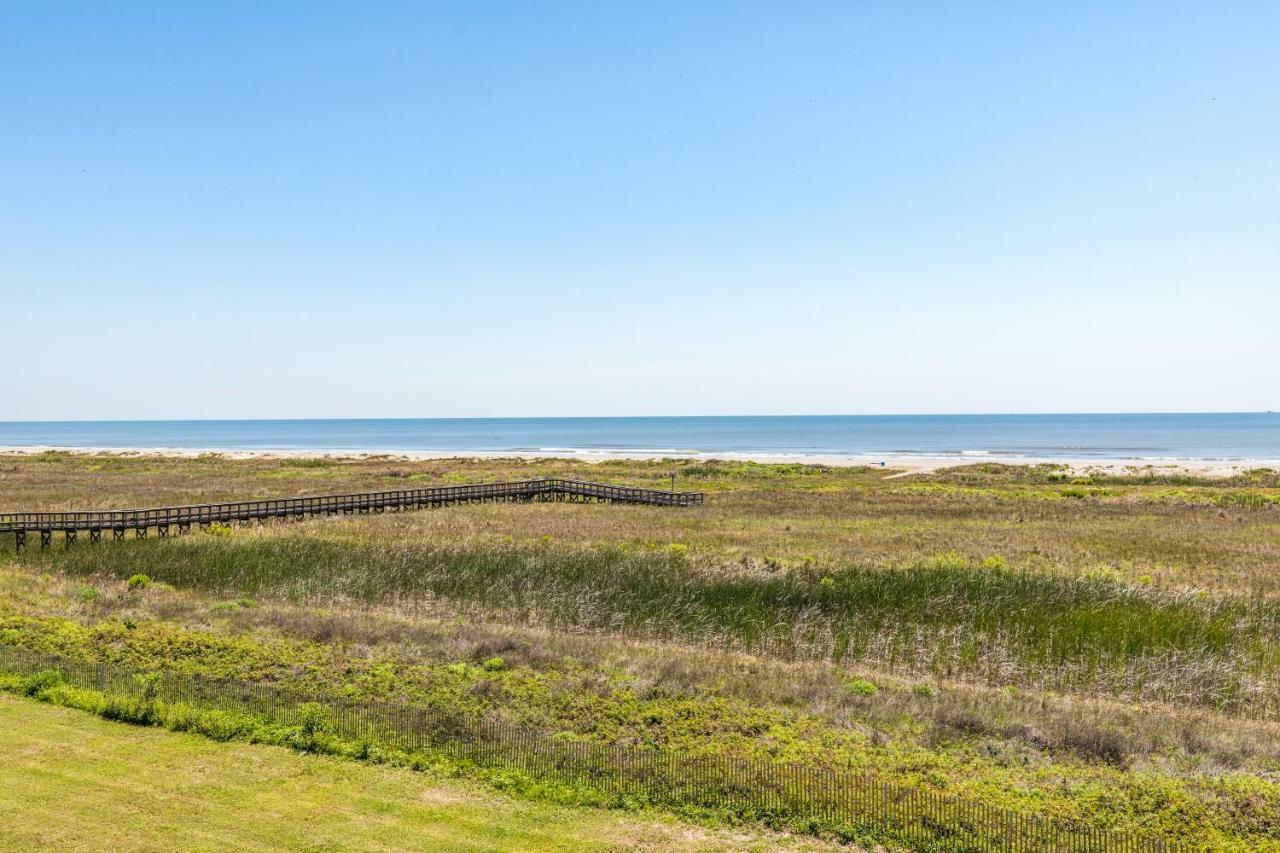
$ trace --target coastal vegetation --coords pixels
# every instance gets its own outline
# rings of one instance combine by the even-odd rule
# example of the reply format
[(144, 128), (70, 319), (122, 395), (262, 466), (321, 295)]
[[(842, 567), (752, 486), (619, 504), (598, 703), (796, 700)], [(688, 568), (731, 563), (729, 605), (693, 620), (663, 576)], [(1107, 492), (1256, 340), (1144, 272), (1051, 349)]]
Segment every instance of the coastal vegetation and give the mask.
[(361, 459), (232, 460), (47, 454), (0, 459), (1, 510), (132, 507), (557, 475), (663, 488), (671, 481), (709, 493), (706, 505), (688, 510), (560, 504), (501, 504), (216, 529), (179, 538), (26, 551), (0, 564), (0, 643), (115, 665), (275, 684), (346, 698), (403, 701), (584, 741), (874, 771), (893, 782), (1110, 829), (1228, 849), (1273, 847), (1280, 834), (1280, 686), (1276, 565), (1280, 565), (1280, 473), (1259, 470), (1224, 480), (1149, 469), (1121, 475), (984, 465), (904, 477), (887, 470), (736, 463)]

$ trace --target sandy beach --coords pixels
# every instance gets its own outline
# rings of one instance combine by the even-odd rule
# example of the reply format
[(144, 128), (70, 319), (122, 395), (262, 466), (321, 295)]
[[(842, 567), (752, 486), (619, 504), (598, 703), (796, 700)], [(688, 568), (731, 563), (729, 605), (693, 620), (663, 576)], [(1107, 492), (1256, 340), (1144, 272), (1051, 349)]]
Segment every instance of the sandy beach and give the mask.
[(886, 468), (905, 476), (982, 463), (1017, 465), (1066, 464), (1072, 473), (1143, 474), (1191, 474), (1208, 477), (1228, 477), (1256, 468), (1280, 469), (1280, 459), (1154, 459), (1144, 458), (1112, 459), (1020, 456), (989, 454), (942, 455), (823, 455), (731, 452), (678, 454), (617, 451), (514, 452), (510, 451), (365, 451), (343, 450), (178, 448), (62, 447), (33, 445), (1, 448), (0, 456), (27, 456), (53, 451), (80, 455), (153, 456), (188, 458), (214, 454), (230, 459), (306, 459), (310, 458), (363, 459), (375, 458), (411, 461), (458, 458), (515, 459), (570, 459), (588, 463), (598, 463), (614, 460), (677, 460), (681, 462), (747, 461), (765, 464), (798, 464), (843, 467), (869, 466)]

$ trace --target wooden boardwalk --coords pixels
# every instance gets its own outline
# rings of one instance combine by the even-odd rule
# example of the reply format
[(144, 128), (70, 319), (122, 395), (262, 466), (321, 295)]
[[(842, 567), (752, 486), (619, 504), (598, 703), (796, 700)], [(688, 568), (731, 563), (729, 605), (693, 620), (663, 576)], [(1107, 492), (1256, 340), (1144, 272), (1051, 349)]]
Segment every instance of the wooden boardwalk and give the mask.
[(25, 547), (28, 532), (39, 532), (41, 547), (49, 547), (55, 532), (62, 532), (68, 545), (76, 541), (78, 533), (88, 531), (90, 541), (99, 541), (104, 531), (110, 531), (114, 540), (124, 539), (128, 530), (143, 539), (152, 528), (163, 538), (175, 528), (181, 533), (188, 532), (193, 524), (206, 527), (212, 524), (291, 517), (385, 512), (472, 503), (548, 501), (598, 502), (686, 507), (703, 503), (703, 493), (666, 491), (560, 479), (538, 479), (523, 481), (434, 487), (392, 491), (273, 499), (142, 509), (93, 511), (25, 512), (0, 514), (0, 534), (13, 533), (18, 551)]

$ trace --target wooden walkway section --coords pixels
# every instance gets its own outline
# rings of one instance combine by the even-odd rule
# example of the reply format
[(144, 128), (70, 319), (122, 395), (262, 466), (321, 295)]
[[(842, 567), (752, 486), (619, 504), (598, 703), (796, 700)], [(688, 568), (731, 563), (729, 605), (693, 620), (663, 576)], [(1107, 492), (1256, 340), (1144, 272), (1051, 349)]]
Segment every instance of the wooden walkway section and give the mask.
[(560, 479), (538, 479), (524, 481), (433, 487), (419, 489), (275, 499), (129, 510), (0, 513), (0, 534), (13, 533), (18, 551), (25, 547), (28, 532), (39, 532), (41, 547), (49, 547), (55, 532), (62, 532), (68, 545), (75, 542), (79, 532), (87, 531), (91, 542), (101, 541), (103, 531), (110, 531), (114, 540), (124, 539), (128, 531), (144, 539), (152, 528), (163, 538), (175, 527), (179, 533), (188, 532), (193, 524), (206, 528), (210, 525), (276, 518), (375, 513), (474, 503), (549, 501), (596, 502), (682, 507), (703, 504), (703, 493), (666, 491)]

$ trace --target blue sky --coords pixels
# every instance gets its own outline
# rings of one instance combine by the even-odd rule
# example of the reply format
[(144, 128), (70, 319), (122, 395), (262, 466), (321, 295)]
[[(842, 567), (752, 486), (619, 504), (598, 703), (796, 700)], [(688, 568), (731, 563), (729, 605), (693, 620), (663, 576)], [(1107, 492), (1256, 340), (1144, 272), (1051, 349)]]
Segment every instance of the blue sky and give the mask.
[(864, 3), (71, 4), (26, 2), (0, 6), (0, 282), (5, 308), (0, 357), (23, 378), (0, 398), (0, 419), (1264, 410), (1280, 403), (1280, 5), (1273, 3), (1030, 4)]

